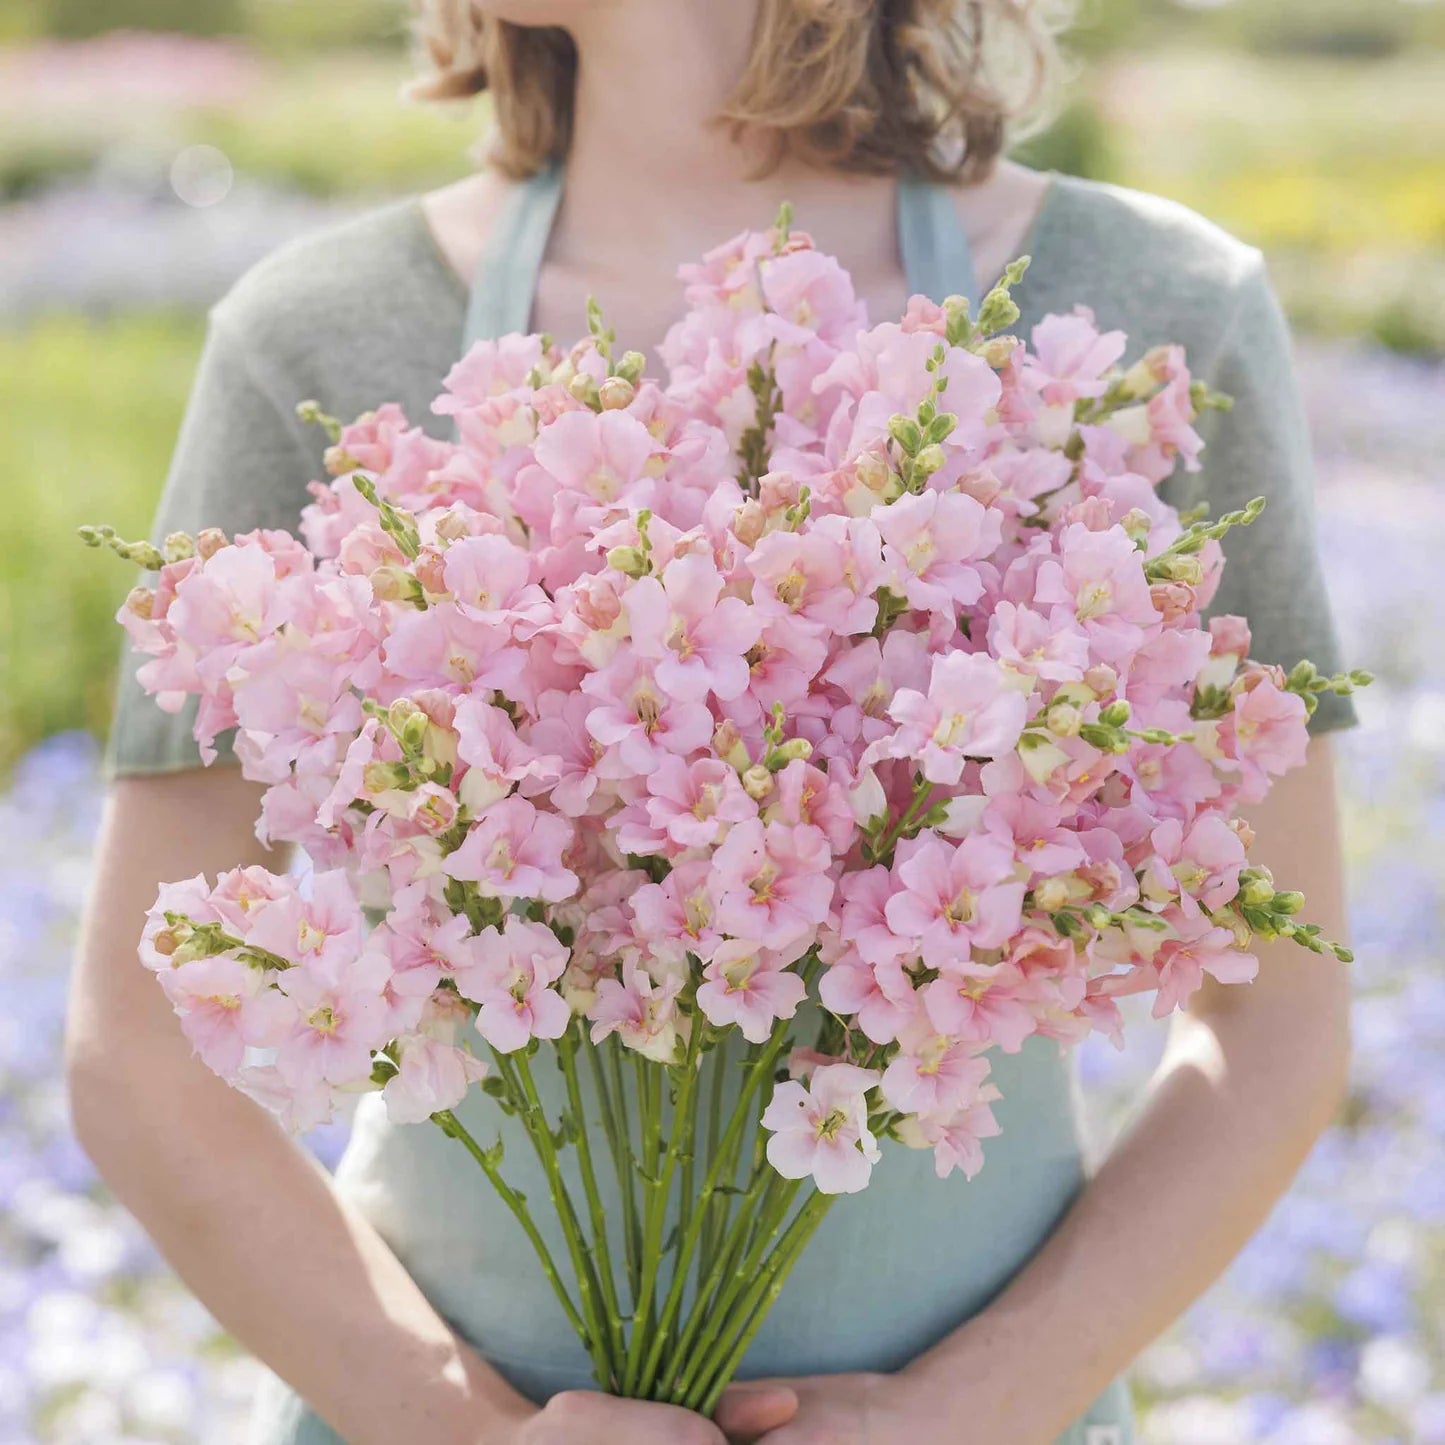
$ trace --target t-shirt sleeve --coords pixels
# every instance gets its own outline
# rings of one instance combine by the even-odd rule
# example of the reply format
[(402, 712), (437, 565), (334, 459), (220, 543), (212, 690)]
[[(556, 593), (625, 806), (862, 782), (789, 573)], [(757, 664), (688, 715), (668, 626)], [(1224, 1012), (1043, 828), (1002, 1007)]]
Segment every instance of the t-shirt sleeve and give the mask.
[[(167, 475), (152, 534), (157, 542), (168, 533), (217, 526), (230, 535), (264, 527), (296, 532), (310, 479), (320, 474), (321, 435), (298, 420), (293, 409), (303, 396), (281, 398), (281, 386), (266, 385), (264, 362), (252, 354), (225, 315), (223, 304), (211, 312), (206, 338)], [(107, 773), (115, 777), (171, 772), (202, 765), (194, 735), (195, 699), (177, 713), (163, 712), (134, 679), (141, 660), (125, 645), (107, 753)], [(220, 761), (234, 762), (230, 734), (223, 734), (216, 743)]]
[[(1215, 519), (1264, 496), (1267, 508), (1251, 526), (1233, 528), (1222, 542), (1226, 560), (1222, 581), (1209, 613), (1244, 615), (1251, 628), (1253, 657), (1288, 668), (1306, 658), (1328, 675), (1344, 667), (1317, 543), (1314, 469), (1307, 423), (1294, 364), (1288, 326), (1261, 259), (1257, 258), (1238, 287), (1236, 308), (1215, 361), (1200, 373), (1216, 389), (1234, 398), (1230, 412), (1210, 412), (1199, 425), (1206, 442), (1200, 474), (1190, 479), (1195, 500), (1206, 500)], [(1357, 718), (1350, 698), (1323, 693), (1310, 723), (1313, 733), (1353, 726)]]

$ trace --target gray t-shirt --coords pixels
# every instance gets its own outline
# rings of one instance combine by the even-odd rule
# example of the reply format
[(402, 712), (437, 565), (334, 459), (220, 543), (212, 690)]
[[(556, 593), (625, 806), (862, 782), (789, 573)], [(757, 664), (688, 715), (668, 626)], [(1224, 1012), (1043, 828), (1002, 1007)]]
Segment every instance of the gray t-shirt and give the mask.
[[(1255, 657), (1288, 666), (1307, 656), (1325, 673), (1341, 663), (1315, 544), (1312, 462), (1285, 323), (1260, 254), (1181, 206), (1132, 191), (1062, 176), (1054, 178), (1026, 247), (1034, 262), (1017, 294), (1024, 330), (1049, 313), (1088, 304), (1102, 326), (1128, 332), (1131, 359), (1160, 342), (1183, 343), (1195, 375), (1236, 398), (1232, 413), (1211, 413), (1200, 425), (1207, 442), (1202, 472), (1170, 479), (1165, 495), (1182, 508), (1207, 500), (1215, 517), (1263, 494), (1270, 504), (1259, 522), (1226, 538), (1226, 573), (1212, 612), (1244, 614), (1252, 625)], [(321, 475), (322, 434), (295, 418), (295, 404), (309, 398), (344, 420), (391, 399), (434, 435), (447, 436), (450, 423), (428, 409), (461, 348), (469, 292), (438, 249), (418, 199), (409, 197), (291, 242), (251, 269), (210, 312), (207, 338), (160, 504), (154, 535), (215, 525), (232, 534), (260, 527), (295, 529), (310, 479)], [(139, 690), (130, 658), (123, 669), (111, 739), (110, 771), (119, 776), (171, 771), (199, 765), (190, 709), (167, 715)], [(1312, 722), (1315, 733), (1354, 722), (1350, 700), (1325, 695)]]

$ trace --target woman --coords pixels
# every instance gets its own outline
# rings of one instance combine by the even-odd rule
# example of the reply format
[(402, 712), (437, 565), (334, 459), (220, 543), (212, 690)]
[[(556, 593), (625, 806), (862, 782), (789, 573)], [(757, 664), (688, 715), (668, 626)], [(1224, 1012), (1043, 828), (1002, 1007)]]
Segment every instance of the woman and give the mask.
[[(116, 726), (112, 790), (74, 998), (69, 1069), (76, 1127), (105, 1175), (220, 1320), (290, 1385), (262, 1408), (256, 1441), (516, 1445), (720, 1441), (1119, 1445), (1134, 1438), (1118, 1372), (1201, 1292), (1248, 1239), (1335, 1108), (1345, 1080), (1347, 987), (1336, 964), (1275, 945), (1251, 989), (1207, 989), (1179, 1022), (1135, 1127), (1086, 1185), (1067, 1069), (1047, 1045), (998, 1062), (1003, 1132), (975, 1183), (939, 1183), (925, 1158), (895, 1149), (867, 1192), (832, 1212), (779, 1302), (715, 1420), (586, 1393), (587, 1365), (509, 1220), (469, 1162), (434, 1130), (393, 1130), (367, 1100), (334, 1188), (260, 1110), (199, 1066), (134, 954), (137, 923), (160, 880), (262, 859), (251, 832), (259, 791), (226, 767), (199, 773), (186, 719), (167, 718), (126, 688)], [(1232, 534), (1221, 610), (1248, 614), (1260, 658), (1337, 664), (1315, 555), (1306, 444), (1283, 324), (1257, 254), (1180, 208), (1133, 193), (1028, 171), (999, 159), (1007, 129), (1051, 67), (1052, 41), (1036, 10), (1017, 0), (436, 0), (420, 14), (438, 98), (491, 89), (498, 127), (492, 159), (475, 177), (293, 244), (254, 270), (217, 307), (162, 508), (160, 528), (294, 526), (318, 452), (292, 411), (304, 396), (345, 417), (390, 397), (421, 419), (464, 338), (525, 328), (575, 335), (591, 293), (629, 345), (654, 348), (679, 307), (673, 269), (739, 229), (766, 224), (785, 198), (822, 247), (839, 255), (876, 318), (899, 313), (910, 291), (976, 292), (1018, 252), (1032, 252), (1022, 324), (1083, 301), (1136, 347), (1182, 340), (1198, 373), (1238, 401), (1214, 433), (1197, 493), (1219, 513), (1263, 492), (1273, 503), (1261, 524)], [(1304, 889), (1327, 934), (1342, 935), (1332, 763), (1325, 738), (1253, 816), (1257, 855)], [(1352, 720), (1347, 701), (1326, 697), (1313, 724), (1318, 735)]]

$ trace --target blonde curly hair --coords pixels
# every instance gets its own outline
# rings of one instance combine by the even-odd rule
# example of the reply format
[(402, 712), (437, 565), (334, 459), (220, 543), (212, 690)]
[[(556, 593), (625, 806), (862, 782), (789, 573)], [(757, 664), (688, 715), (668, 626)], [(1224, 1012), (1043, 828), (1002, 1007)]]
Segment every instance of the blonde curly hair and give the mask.
[[(788, 154), (821, 165), (862, 173), (912, 172), (937, 180), (978, 180), (988, 174), (1012, 135), (1042, 115), (1061, 63), (1057, 35), (1069, 19), (1073, 0), (761, 0), (750, 59), (719, 121), (769, 136), (776, 160)], [(489, 92), (495, 122), (491, 158), (507, 175), (527, 176), (566, 155), (571, 139), (577, 54), (571, 37), (561, 28), (522, 26), (498, 20), (470, 0), (412, 0), (423, 75), (410, 88), (415, 98), (449, 100)]]

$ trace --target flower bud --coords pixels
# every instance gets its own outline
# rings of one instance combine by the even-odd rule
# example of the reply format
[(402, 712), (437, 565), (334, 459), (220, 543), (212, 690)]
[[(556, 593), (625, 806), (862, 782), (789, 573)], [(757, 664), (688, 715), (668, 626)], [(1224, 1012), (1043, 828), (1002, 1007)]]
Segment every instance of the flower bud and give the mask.
[(609, 549), (606, 555), (608, 565), (632, 578), (639, 578), (647, 574), (650, 568), (647, 556), (638, 546), (620, 545)]
[(189, 923), (178, 923), (156, 933), (151, 940), (151, 946), (158, 955), (169, 958), (174, 955), (192, 931)]
[(1136, 546), (1147, 542), (1152, 532), (1152, 521), (1146, 512), (1138, 508), (1132, 508), (1119, 520), (1119, 524)]
[(1184, 555), (1170, 555), (1155, 559), (1150, 565), (1155, 580), (1180, 583), (1196, 587), (1202, 583), (1204, 576), (1204, 568), (1201, 559), (1196, 556)]
[(1045, 719), (1046, 728), (1057, 737), (1076, 737), (1083, 722), (1083, 714), (1077, 706), (1068, 702), (1056, 702), (1048, 709)]
[(1056, 770), (1069, 764), (1070, 758), (1063, 750), (1039, 735), (1025, 733), (1020, 741), (1019, 757), (1024, 768), (1035, 783), (1042, 783), (1049, 779)]
[(1268, 876), (1252, 878), (1244, 884), (1241, 894), (1242, 903), (1247, 906), (1260, 906), (1271, 902), (1276, 896), (1272, 881)]
[[(949, 799), (941, 806), (930, 809), (924, 825), (933, 827), (937, 832), (952, 838), (962, 838), (975, 831), (980, 824), (984, 812), (990, 800), (984, 794), (962, 794)], [(937, 821), (931, 821), (937, 813)]]
[(434, 524), (436, 534), (439, 539), (448, 542), (456, 541), (470, 534), (467, 518), (455, 510), (447, 510), (438, 515)]
[(196, 551), (203, 560), (211, 557), (229, 544), (229, 539), (221, 529), (214, 527), (207, 527), (198, 532), (195, 537)]
[(388, 728), (399, 738), (411, 731), (415, 730), (418, 725), (424, 729), (429, 720), (425, 712), (421, 709), (409, 698), (402, 697), (394, 700), (387, 709), (386, 720)]
[(646, 356), (637, 350), (627, 350), (614, 368), (616, 377), (634, 386), (640, 381), (646, 367)]
[(153, 589), (143, 586), (136, 586), (128, 593), (124, 604), (127, 611), (144, 620), (151, 620), (156, 595)]
[(414, 563), (414, 568), (416, 579), (427, 593), (437, 597), (447, 594), (449, 590), (445, 580), (445, 556), (435, 548), (427, 547), (420, 552)]
[(873, 452), (866, 452), (855, 461), (854, 470), (859, 483), (871, 491), (881, 494), (888, 488), (894, 477), (894, 473), (884, 458)]
[(915, 456), (923, 446), (922, 432), (915, 419), (898, 413), (891, 418), (888, 426), (889, 434), (908, 455)]
[(750, 499), (734, 511), (732, 531), (742, 545), (753, 547), (765, 532), (767, 519), (765, 511), (757, 499)]
[(1070, 681), (1062, 684), (1055, 691), (1052, 701), (1052, 705), (1071, 704), (1077, 707), (1083, 707), (1098, 700), (1096, 693), (1081, 681)]
[(1035, 906), (1047, 912), (1053, 912), (1064, 906), (1069, 900), (1070, 891), (1066, 880), (1061, 876), (1045, 878), (1034, 887)]
[(194, 556), (196, 552), (195, 539), (188, 533), (178, 531), (169, 534), (165, 537), (162, 549), (165, 560), (169, 563), (180, 561)]
[(741, 775), (741, 781), (744, 789), (750, 797), (756, 801), (762, 801), (770, 794), (774, 787), (773, 775), (765, 765), (755, 764), (748, 767)]
[(112, 544), (118, 555), (146, 570), (159, 571), (165, 564), (167, 560), (160, 550), (148, 542), (117, 543)]
[(399, 566), (390, 564), (379, 567), (369, 574), (369, 579), (376, 600), (383, 602), (399, 602), (407, 600), (414, 595), (417, 585), (416, 580), (408, 570)]
[(363, 787), (368, 794), (378, 794), (400, 787), (411, 779), (405, 764), (374, 761), (365, 765), (363, 772)]
[(624, 409), (631, 404), (635, 397), (635, 388), (631, 382), (620, 376), (610, 376), (602, 382), (597, 391), (598, 400), (603, 410), (619, 410)]
[(1276, 911), (1289, 915), (1295, 915), (1303, 908), (1305, 901), (1304, 893), (1294, 890), (1275, 893), (1272, 904)]
[(1008, 366), (1018, 348), (1019, 343), (1016, 337), (1005, 335), (991, 338), (978, 349), (977, 353), (989, 367), (997, 371), (1002, 370)]
[(1163, 381), (1167, 379), (1172, 348), (1168, 346), (1160, 346), (1152, 349), (1142, 358), (1126, 371), (1121, 383), (1121, 388), (1127, 396), (1137, 399), (1151, 395)]
[(600, 407), (598, 384), (588, 373), (579, 371), (572, 378), (568, 386), (569, 393), (576, 400), (595, 409)]
[(850, 806), (856, 821), (865, 828), (876, 819), (884, 817), (887, 812), (887, 798), (886, 793), (874, 770), (870, 767), (863, 769), (857, 782), (848, 794)]
[(946, 457), (944, 450), (941, 445), (934, 443), (923, 447), (915, 459), (915, 465), (918, 470), (928, 475), (932, 475), (938, 471), (945, 465)]
[(721, 759), (740, 772), (748, 768), (752, 762), (742, 740), (740, 731), (735, 723), (729, 719), (724, 719), (715, 730), (712, 741), (714, 750)]
[(1099, 715), (1099, 722), (1105, 726), (1115, 728), (1124, 726), (1129, 720), (1132, 712), (1131, 706), (1126, 700), (1118, 699), (1102, 709)]
[(342, 476), (360, 469), (360, 461), (338, 444), (326, 448), (323, 457), (323, 466), (330, 476)]
[(784, 742), (772, 750), (768, 760), (776, 767), (781, 767), (795, 760), (805, 760), (811, 756), (813, 750), (811, 742), (804, 738), (798, 737)]

